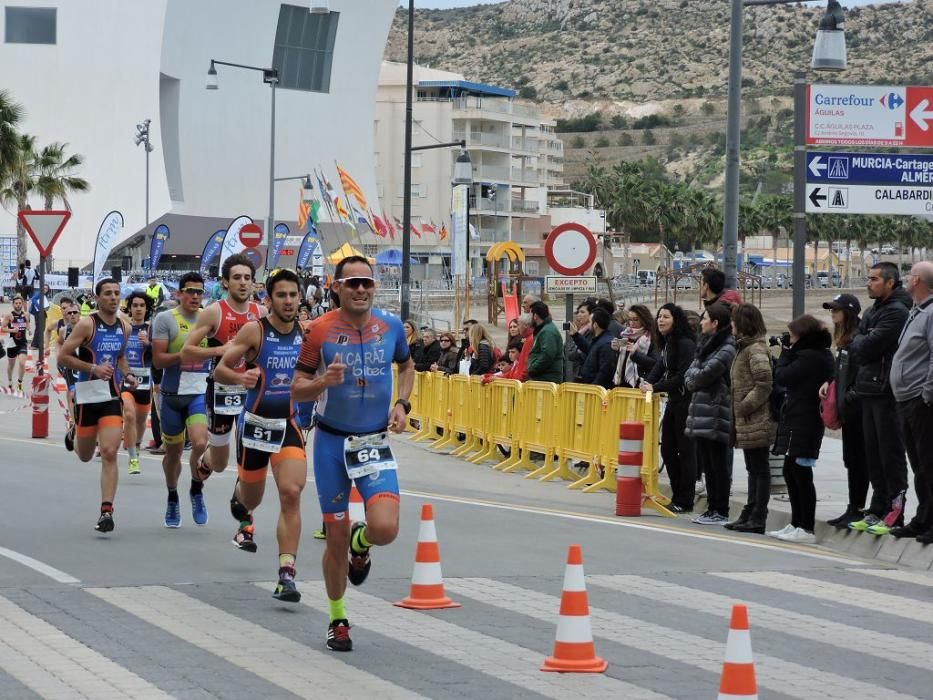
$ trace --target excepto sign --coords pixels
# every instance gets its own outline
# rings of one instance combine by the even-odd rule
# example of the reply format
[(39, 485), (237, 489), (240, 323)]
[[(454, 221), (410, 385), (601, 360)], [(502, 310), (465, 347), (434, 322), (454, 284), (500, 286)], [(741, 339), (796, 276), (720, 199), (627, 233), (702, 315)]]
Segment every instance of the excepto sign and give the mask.
[(867, 184), (919, 186), (933, 185), (933, 155), (908, 154), (827, 152), (807, 152), (807, 183), (850, 184), (860, 185)]
[(582, 293), (595, 294), (597, 291), (597, 276), (545, 276), (545, 293), (550, 294), (565, 294)]
[(854, 185), (838, 186), (808, 183), (806, 191), (806, 212), (821, 214), (881, 214), (919, 216), (933, 216), (933, 187), (907, 187), (884, 185)]
[(549, 234), (545, 243), (545, 256), (550, 266), (554, 271), (566, 276), (573, 276), (580, 275), (592, 266), (595, 261), (597, 245), (595, 238), (588, 228), (576, 222), (568, 222), (556, 226)]
[(806, 144), (859, 145), (880, 145), (927, 148), (933, 148), (933, 86), (891, 86), (823, 85), (807, 85), (807, 117)]

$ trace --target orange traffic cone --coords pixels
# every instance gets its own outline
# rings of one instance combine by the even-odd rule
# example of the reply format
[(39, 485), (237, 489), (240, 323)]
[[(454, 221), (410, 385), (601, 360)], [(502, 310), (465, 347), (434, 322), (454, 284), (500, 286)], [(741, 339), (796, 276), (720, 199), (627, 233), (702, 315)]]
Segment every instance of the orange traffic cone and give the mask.
[(349, 518), (351, 523), (366, 521), (365, 506), (362, 498), (354, 483), (351, 488), (349, 500)]
[(413, 573), (409, 597), (393, 604), (405, 608), (423, 610), (462, 607), (445, 596), (435, 525), (433, 518), (433, 510), (431, 504), (423, 504)]
[(596, 656), (590, 621), (582, 558), (582, 550), (580, 545), (570, 545), (568, 553), (560, 610), (553, 655), (546, 658), (541, 671), (592, 673), (600, 673), (606, 670), (608, 663), (603, 659)]
[(732, 611), (718, 700), (758, 700), (757, 690), (748, 619), (747, 607), (743, 604), (735, 604)]

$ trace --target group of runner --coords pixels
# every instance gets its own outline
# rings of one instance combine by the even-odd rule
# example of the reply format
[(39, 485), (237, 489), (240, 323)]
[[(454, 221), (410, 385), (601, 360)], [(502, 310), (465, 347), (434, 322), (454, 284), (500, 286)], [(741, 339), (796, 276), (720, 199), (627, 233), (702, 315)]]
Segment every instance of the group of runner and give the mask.
[[(165, 452), (162, 463), (168, 493), (163, 526), (176, 529), (182, 522), (178, 491), (186, 440), (189, 444), (190, 496), (193, 523), (203, 527), (209, 520), (203, 489), (211, 474), (227, 469), (234, 432), (237, 478), (230, 499), (230, 511), (237, 524), (232, 543), (242, 551), (257, 552), (253, 513), (262, 504), (269, 467), (279, 495), (277, 599), (291, 603), (301, 600), (295, 581), (301, 526), (300, 498), (306, 482), (307, 464), (304, 429), (313, 417), (312, 463), (326, 533), (322, 567), (331, 610), (326, 645), (337, 652), (352, 650), (344, 596), (348, 580), (360, 586), (371, 569), (370, 547), (390, 544), (398, 535), (399, 493), (396, 465), (387, 432), (403, 432), (406, 426), (415, 374), (401, 320), (373, 307), (375, 280), (368, 259), (354, 255), (337, 264), (330, 295), (335, 309), (301, 327), (297, 314), (302, 301), (300, 278), (289, 269), (272, 270), (266, 277), (264, 306), (252, 300), (256, 268), (246, 256), (231, 255), (220, 270), (226, 297), (203, 307), (205, 280), (195, 271), (180, 277), (176, 308), (160, 312), (150, 321), (152, 297), (137, 291), (127, 296), (125, 316), (120, 315), (120, 285), (109, 278), (96, 283), (97, 310), (78, 321), (77, 307), (65, 305), (58, 329), (58, 364), (72, 389), (74, 433), (65, 442), (86, 463), (99, 451), (101, 462), (101, 506), (95, 530), (105, 533), (114, 530), (114, 502), (118, 478), (117, 455), (122, 440), (130, 456), (129, 473), (139, 473), (139, 451), (157, 374), (161, 370), (158, 409)], [(350, 491), (354, 482), (366, 505), (366, 522), (351, 523), (348, 514)], [(398, 400), (392, 404), (392, 363), (398, 364)]]

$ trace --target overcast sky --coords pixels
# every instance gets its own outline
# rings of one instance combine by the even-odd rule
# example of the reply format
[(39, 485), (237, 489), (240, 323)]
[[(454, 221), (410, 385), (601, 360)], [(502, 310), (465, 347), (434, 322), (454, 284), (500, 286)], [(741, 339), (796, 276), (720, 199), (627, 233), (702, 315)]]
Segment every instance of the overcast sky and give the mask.
[[(447, 8), (471, 6), (479, 4), (489, 4), (497, 2), (501, 2), (504, 0), (415, 0), (415, 5), (417, 9), (430, 8)], [(897, 0), (843, 0), (843, 7), (858, 5), (877, 4), (883, 4)], [(400, 5), (407, 6), (407, 0), (401, 0)]]

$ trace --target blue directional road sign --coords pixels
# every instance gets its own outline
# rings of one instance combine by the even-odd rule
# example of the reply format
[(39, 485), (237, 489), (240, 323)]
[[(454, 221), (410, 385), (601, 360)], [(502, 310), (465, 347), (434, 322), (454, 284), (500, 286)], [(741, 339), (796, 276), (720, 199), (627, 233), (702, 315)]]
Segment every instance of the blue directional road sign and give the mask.
[(822, 152), (807, 152), (807, 183), (858, 185), (891, 185), (928, 187), (933, 185), (933, 156), (927, 155), (906, 154)]

